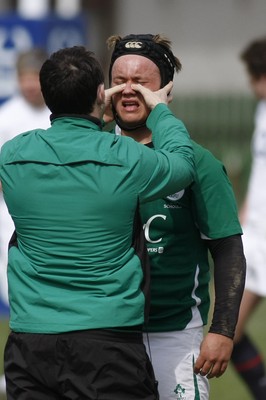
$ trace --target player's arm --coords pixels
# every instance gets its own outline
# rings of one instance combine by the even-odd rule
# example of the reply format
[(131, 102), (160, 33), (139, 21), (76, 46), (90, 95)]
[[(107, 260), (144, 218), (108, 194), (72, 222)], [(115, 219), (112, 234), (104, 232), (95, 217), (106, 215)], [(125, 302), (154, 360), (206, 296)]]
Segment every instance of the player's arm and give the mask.
[(218, 333), (229, 337), (233, 339), (237, 322), (240, 304), (244, 290), (246, 270), (246, 265), (241, 235), (239, 234), (220, 239), (212, 240), (208, 240), (207, 243), (214, 262), (214, 275), (215, 297), (214, 312), (210, 330), (213, 333)]
[(222, 375), (226, 369), (232, 353), (233, 345), (233, 339), (237, 322), (240, 304), (244, 288), (245, 282), (246, 265), (241, 236), (240, 234), (214, 240), (208, 240), (207, 244), (214, 262), (214, 275), (215, 297), (214, 310), (212, 322), (208, 333), (202, 342), (200, 355), (197, 360), (195, 366), (195, 372), (206, 375), (210, 378)]

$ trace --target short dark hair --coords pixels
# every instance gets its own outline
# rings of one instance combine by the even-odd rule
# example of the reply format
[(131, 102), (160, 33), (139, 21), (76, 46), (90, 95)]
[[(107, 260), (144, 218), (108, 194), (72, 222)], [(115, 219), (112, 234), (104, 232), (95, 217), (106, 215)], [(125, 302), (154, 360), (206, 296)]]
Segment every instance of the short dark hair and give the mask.
[(104, 76), (103, 71), (93, 52), (89, 51), (84, 46), (75, 46), (73, 47), (61, 49), (50, 56), (44, 63), (40, 71), (40, 81), (42, 93), (46, 104), (53, 114), (87, 114), (92, 112), (97, 96), (97, 92), (98, 86), (104, 82)]
[(266, 75), (266, 37), (262, 37), (253, 41), (241, 52), (240, 57), (242, 61), (246, 64), (248, 72), (253, 78), (258, 79), (265, 75)]

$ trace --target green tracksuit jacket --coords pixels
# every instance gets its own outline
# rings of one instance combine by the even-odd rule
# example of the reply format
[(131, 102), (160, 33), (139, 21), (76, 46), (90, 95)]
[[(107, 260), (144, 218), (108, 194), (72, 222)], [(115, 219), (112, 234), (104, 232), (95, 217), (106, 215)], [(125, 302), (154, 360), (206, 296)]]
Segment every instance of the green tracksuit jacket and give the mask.
[(172, 115), (167, 106), (159, 103), (150, 115), (146, 123), (153, 133), (153, 141), (156, 151), (139, 144), (130, 138), (120, 137), (101, 131), (93, 118), (81, 116), (59, 116), (53, 120), (50, 128), (46, 130), (34, 130), (19, 135), (2, 146), (0, 158), (0, 178), (2, 182), (4, 197), (16, 228), (16, 237), (9, 250), (8, 273), (10, 308), (10, 328), (16, 332), (55, 333), (87, 329), (129, 327), (143, 323), (146, 285), (141, 253), (143, 249), (140, 240), (142, 230), (134, 225), (138, 204), (153, 200), (182, 189), (192, 182), (194, 173), (194, 157), (191, 143), (184, 125)]

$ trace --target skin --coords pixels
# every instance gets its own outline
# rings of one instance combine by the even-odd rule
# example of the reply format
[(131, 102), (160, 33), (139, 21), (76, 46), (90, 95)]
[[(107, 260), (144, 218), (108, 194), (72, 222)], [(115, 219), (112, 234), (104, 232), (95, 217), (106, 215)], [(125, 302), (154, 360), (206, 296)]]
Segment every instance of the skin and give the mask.
[(39, 79), (39, 72), (37, 71), (32, 71), (28, 70), (30, 71), (24, 71), (19, 74), (18, 79), (19, 86), (21, 94), (25, 98), (28, 103), (37, 108), (44, 107), (45, 104), (41, 91)]
[[(129, 126), (134, 125), (136, 121), (139, 123), (145, 122), (151, 110), (159, 103), (169, 104), (172, 100), (171, 90), (173, 86), (173, 82), (169, 82), (165, 87), (160, 88), (160, 75), (158, 67), (152, 62), (146, 58), (139, 56), (132, 56), (130, 55), (121, 57), (115, 61), (113, 69), (117, 70), (116, 78), (112, 83), (112, 87), (105, 90), (105, 109), (103, 117), (105, 123), (111, 122), (114, 118), (112, 109), (112, 105), (114, 106), (120, 119)], [(138, 130), (138, 141), (142, 143), (148, 143), (151, 139), (151, 132), (145, 127)], [(139, 60), (134, 61), (135, 57), (142, 59), (149, 62), (149, 68), (143, 71), (144, 77), (138, 76), (139, 72), (133, 73), (140, 69)], [(120, 60), (125, 58), (130, 59), (129, 66), (127, 73), (128, 78), (124, 77)], [(130, 136), (130, 132), (122, 132), (123, 135)], [(134, 133), (131, 137), (135, 138)], [(129, 78), (133, 75), (133, 79)]]
[[(115, 109), (121, 120), (129, 125), (134, 125), (145, 121), (149, 113), (149, 108), (145, 103), (143, 96), (146, 89), (157, 92), (160, 87), (161, 83), (160, 73), (158, 67), (150, 60), (142, 56), (136, 55), (125, 55), (118, 58), (113, 65), (111, 86), (122, 84), (126, 85), (124, 89), (114, 95), (112, 100)], [(231, 355), (233, 347), (233, 340), (223, 335), (212, 333), (207, 333), (201, 344), (200, 353), (196, 361), (194, 370), (196, 374), (207, 375), (208, 378), (219, 377), (224, 373), (228, 365)], [(146, 127), (133, 131), (128, 131), (122, 130), (121, 134), (125, 136), (130, 136), (139, 142), (144, 144), (151, 142), (152, 134)], [(168, 96), (169, 101), (172, 96)]]
[[(139, 124), (145, 122), (149, 114), (150, 110), (147, 106), (141, 94), (133, 89), (131, 85), (134, 84), (139, 84), (153, 91), (159, 90), (161, 82), (159, 69), (152, 61), (142, 56), (130, 55), (126, 55), (118, 58), (114, 63), (112, 71), (112, 86), (124, 83), (126, 86), (122, 93), (118, 94), (113, 97), (113, 104), (115, 109), (121, 120), (125, 122), (129, 126), (134, 126), (136, 122)], [(135, 138), (135, 132), (122, 132), (123, 135), (131, 136), (142, 144), (148, 143), (151, 139), (151, 132), (145, 128), (138, 130), (138, 139)]]

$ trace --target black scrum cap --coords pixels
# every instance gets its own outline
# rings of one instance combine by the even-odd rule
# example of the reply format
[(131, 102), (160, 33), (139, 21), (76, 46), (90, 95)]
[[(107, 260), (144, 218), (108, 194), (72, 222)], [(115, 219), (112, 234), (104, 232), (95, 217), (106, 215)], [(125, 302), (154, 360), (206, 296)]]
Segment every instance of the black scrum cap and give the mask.
[(124, 37), (116, 43), (112, 54), (111, 59), (109, 71), (109, 78), (111, 82), (111, 73), (113, 65), (116, 59), (124, 55), (136, 54), (147, 58), (156, 64), (160, 71), (161, 79), (162, 80), (161, 85), (162, 87), (166, 85), (169, 81), (173, 80), (175, 69), (175, 58), (171, 50), (162, 44), (156, 43), (153, 39), (153, 35), (149, 34), (131, 34)]

